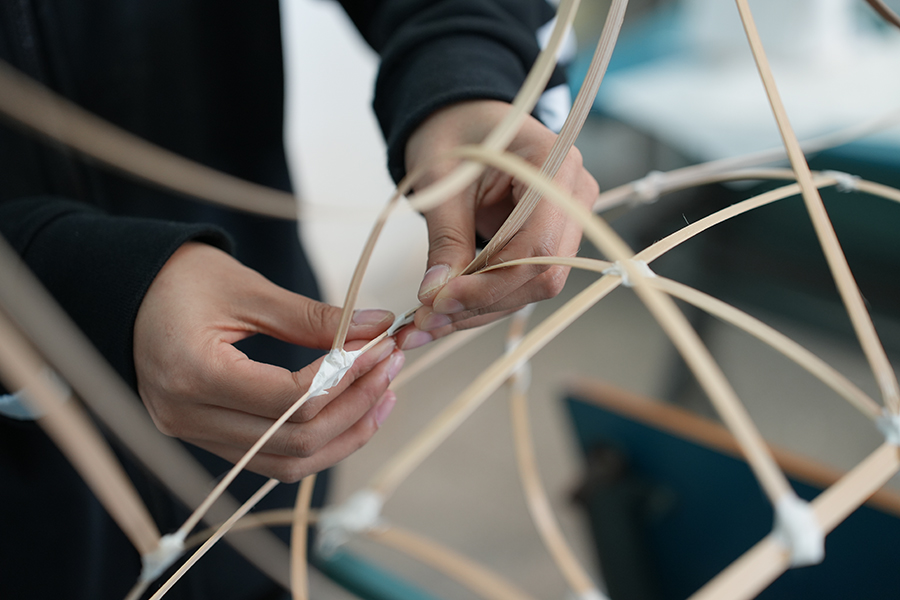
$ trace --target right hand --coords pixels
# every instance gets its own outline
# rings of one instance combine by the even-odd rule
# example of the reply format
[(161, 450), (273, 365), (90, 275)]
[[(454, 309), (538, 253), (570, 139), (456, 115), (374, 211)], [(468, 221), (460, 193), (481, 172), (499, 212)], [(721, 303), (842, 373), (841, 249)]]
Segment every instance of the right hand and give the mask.
[[(155, 278), (139, 309), (134, 330), (134, 354), (139, 394), (160, 431), (196, 445), (235, 463), (309, 387), (322, 358), (295, 372), (250, 360), (232, 344), (257, 332), (311, 348), (329, 349), (340, 317), (339, 309), (284, 290), (213, 246), (190, 242), (175, 252)], [(286, 422), (247, 467), (252, 471), (290, 483), (335, 464), (365, 444), (388, 415), (397, 397), (387, 388), (402, 366), (404, 357), (389, 337), (360, 357), (339, 384), (323, 395), (310, 399)], [(346, 350), (356, 350), (391, 326), (393, 316), (388, 311), (357, 311), (350, 329)]]

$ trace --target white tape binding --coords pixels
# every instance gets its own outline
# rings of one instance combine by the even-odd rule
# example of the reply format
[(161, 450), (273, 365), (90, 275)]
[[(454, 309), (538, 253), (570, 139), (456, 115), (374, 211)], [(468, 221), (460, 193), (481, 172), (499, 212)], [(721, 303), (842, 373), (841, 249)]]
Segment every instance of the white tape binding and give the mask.
[(892, 414), (885, 409), (883, 415), (876, 420), (876, 425), (885, 437), (886, 442), (896, 446), (900, 446), (900, 415)]
[[(622, 280), (622, 284), (628, 287), (633, 287), (634, 283), (627, 269), (623, 266), (622, 261), (616, 261), (613, 265), (602, 271), (602, 275), (618, 275)], [(629, 259), (629, 266), (633, 267), (641, 276), (648, 278), (658, 277), (650, 268), (646, 262), (642, 260)]]
[(567, 600), (610, 600), (609, 597), (596, 588), (591, 588), (587, 590), (579, 593), (570, 590), (566, 595)]
[[(44, 412), (38, 408), (34, 402), (29, 400), (27, 388), (15, 393), (0, 395), (0, 414), (10, 418), (22, 421), (31, 421), (39, 419), (44, 416)], [(68, 400), (72, 393), (70, 387), (53, 371), (46, 367), (41, 370), (41, 377), (48, 383), (57, 390), (61, 398)]]
[(142, 571), (140, 576), (140, 580), (145, 582), (154, 581), (180, 557), (184, 550), (184, 537), (176, 533), (163, 535), (156, 550), (142, 556)]
[(829, 170), (827, 171), (822, 171), (821, 175), (833, 178), (836, 180), (835, 188), (840, 192), (847, 193), (858, 190), (858, 185), (859, 177), (845, 172)]
[(789, 550), (791, 555), (791, 564), (795, 567), (806, 566), (820, 563), (824, 558), (824, 533), (811, 505), (793, 494), (789, 494), (779, 500), (775, 506), (775, 524), (773, 530), (774, 537)]
[(643, 178), (636, 181), (632, 184), (635, 196), (635, 200), (641, 203), (654, 203), (659, 197), (666, 179), (666, 174), (660, 171), (654, 170), (648, 173)]
[(387, 336), (392, 336), (402, 327), (414, 321), (415, 309), (407, 312), (396, 317), (394, 321), (387, 331)]
[(326, 556), (331, 555), (349, 540), (351, 534), (363, 532), (377, 527), (381, 522), (381, 511), (384, 501), (380, 494), (371, 490), (363, 489), (350, 496), (344, 503), (321, 510), (318, 522), (317, 540), (316, 544), (319, 552)]
[(314, 378), (310, 386), (309, 398), (321, 395), (327, 394), (327, 390), (337, 385), (345, 374), (352, 366), (356, 359), (362, 352), (360, 351), (346, 351), (342, 349), (334, 349), (326, 356)]

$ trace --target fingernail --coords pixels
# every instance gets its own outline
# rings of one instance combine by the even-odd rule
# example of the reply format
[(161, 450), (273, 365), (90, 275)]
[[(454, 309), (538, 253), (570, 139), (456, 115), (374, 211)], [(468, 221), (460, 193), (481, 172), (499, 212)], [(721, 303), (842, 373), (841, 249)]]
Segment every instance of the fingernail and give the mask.
[(452, 320), (447, 315), (431, 312), (422, 322), (419, 328), (424, 331), (432, 331), (450, 324)]
[(421, 298), (429, 295), (449, 281), (450, 269), (449, 265), (444, 264), (440, 264), (431, 267), (425, 273), (417, 295)]
[(392, 411), (397, 399), (396, 394), (392, 391), (388, 390), (385, 393), (380, 403), (375, 407), (373, 415), (377, 425), (380, 427)]
[(454, 298), (441, 298), (434, 303), (433, 308), (434, 312), (446, 315), (458, 313), (464, 310), (463, 304)]
[(405, 355), (401, 352), (395, 352), (390, 359), (388, 367), (388, 377), (390, 381), (393, 381), (402, 368), (405, 362)]
[(396, 346), (394, 338), (387, 338), (379, 343), (373, 349), (377, 354), (376, 363), (380, 362), (387, 358), (394, 350)]
[(433, 341), (433, 337), (430, 333), (419, 330), (416, 330), (408, 335), (401, 346), (401, 350), (411, 350), (417, 348)]
[(375, 325), (390, 320), (394, 320), (394, 315), (389, 311), (377, 309), (363, 309), (361, 310), (355, 310), (352, 316), (351, 323), (355, 325)]

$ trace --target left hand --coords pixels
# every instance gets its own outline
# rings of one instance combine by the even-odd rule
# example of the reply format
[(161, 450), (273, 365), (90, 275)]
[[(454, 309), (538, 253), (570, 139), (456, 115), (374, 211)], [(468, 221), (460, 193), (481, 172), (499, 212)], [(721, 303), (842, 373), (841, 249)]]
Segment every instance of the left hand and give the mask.
[[(418, 293), (419, 301), (424, 305), (416, 312), (414, 325), (398, 333), (398, 343), (402, 349), (411, 349), (458, 330), (485, 324), (533, 302), (554, 297), (561, 291), (568, 274), (568, 268), (524, 265), (485, 273), (457, 277), (476, 255), (476, 232), (488, 240), (498, 229), (529, 187), (500, 171), (487, 169), (466, 190), (425, 213), (429, 239), (427, 269)], [(414, 131), (406, 146), (406, 165), (408, 172), (444, 154), (456, 146), (481, 142), (512, 107), (507, 103), (490, 100), (475, 100), (451, 105), (436, 112)], [(574, 256), (581, 241), (581, 228), (550, 201), (540, 202), (525, 224), (506, 246), (490, 260), (492, 265), (513, 259), (540, 256)], [(508, 149), (539, 168), (548, 154), (557, 136), (533, 117), (528, 116)], [(553, 181), (588, 207), (592, 205), (599, 192), (598, 182), (583, 168), (580, 152), (573, 146)], [(422, 189), (450, 172), (459, 162), (444, 160), (430, 167), (425, 178), (416, 183), (415, 189)]]

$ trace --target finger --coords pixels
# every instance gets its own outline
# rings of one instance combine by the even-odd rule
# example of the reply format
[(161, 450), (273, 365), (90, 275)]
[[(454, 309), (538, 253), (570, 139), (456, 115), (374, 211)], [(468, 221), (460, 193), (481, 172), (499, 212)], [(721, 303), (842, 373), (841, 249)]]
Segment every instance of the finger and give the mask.
[(397, 344), (403, 351), (412, 350), (459, 330), (468, 329), (482, 326), (503, 318), (521, 308), (517, 307), (513, 309), (474, 316), (428, 332), (422, 331), (413, 325), (406, 326), (396, 334)]
[[(403, 362), (403, 353), (395, 352), (392, 358), (364, 376), (325, 406), (313, 420), (302, 424), (286, 422), (278, 429), (260, 450), (272, 454), (305, 458), (311, 456), (365, 415), (383, 396)], [(184, 439), (229, 445), (245, 451), (255, 444), (274, 424), (275, 420), (225, 408), (203, 405), (192, 411), (189, 418), (176, 423), (164, 433)]]
[[(340, 321), (342, 309), (273, 286), (267, 293), (255, 297), (253, 301), (246, 304), (244, 312), (238, 317), (255, 326), (257, 332), (277, 338), (287, 342), (312, 348), (323, 349), (331, 346)], [(347, 339), (372, 339), (387, 329), (393, 321), (395, 315), (385, 310), (368, 309), (354, 311)]]
[[(320, 358), (295, 373), (273, 365), (253, 361), (232, 346), (223, 343), (222, 353), (207, 374), (194, 380), (199, 389), (189, 394), (207, 404), (223, 407), (271, 419), (278, 418), (306, 393), (324, 359)], [(358, 378), (388, 357), (395, 348), (395, 342), (388, 338), (357, 358), (353, 365), (336, 386), (325, 395), (313, 398), (309, 407), (303, 405), (291, 419), (297, 421), (309, 420), (332, 398), (340, 394)], [(363, 345), (363, 341), (355, 341), (347, 344), (347, 350), (355, 350)]]
[[(299, 458), (266, 453), (257, 454), (248, 464), (248, 470), (289, 483), (293, 483), (309, 475), (323, 470), (336, 464), (367, 443), (387, 417), (396, 402), (396, 395), (388, 390), (379, 403), (354, 424), (340, 435), (332, 440), (312, 456), (305, 458)], [(233, 463), (237, 462), (245, 454), (241, 449), (215, 442), (187, 440), (191, 443), (207, 450)]]
[(470, 202), (461, 196), (447, 201), (425, 213), (428, 232), (429, 244), (427, 269), (418, 291), (418, 300), (426, 305), (430, 305), (438, 291), (454, 276), (463, 271), (475, 254), (475, 217)]

